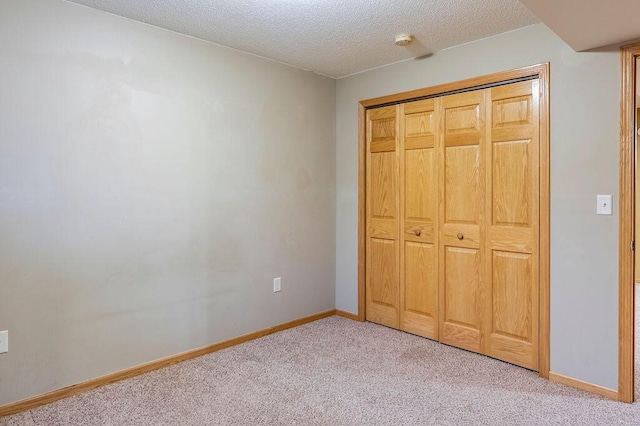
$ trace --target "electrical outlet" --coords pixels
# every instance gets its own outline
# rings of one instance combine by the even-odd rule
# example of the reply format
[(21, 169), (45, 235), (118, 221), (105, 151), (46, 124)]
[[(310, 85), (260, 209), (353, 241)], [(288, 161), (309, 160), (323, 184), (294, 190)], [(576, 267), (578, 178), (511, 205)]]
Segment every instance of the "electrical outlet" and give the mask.
[(8, 331), (7, 330), (3, 331), (0, 331), (0, 354), (9, 352), (8, 351)]
[(273, 292), (280, 292), (281, 290), (281, 277), (276, 277), (278, 278), (274, 278), (273, 283)]

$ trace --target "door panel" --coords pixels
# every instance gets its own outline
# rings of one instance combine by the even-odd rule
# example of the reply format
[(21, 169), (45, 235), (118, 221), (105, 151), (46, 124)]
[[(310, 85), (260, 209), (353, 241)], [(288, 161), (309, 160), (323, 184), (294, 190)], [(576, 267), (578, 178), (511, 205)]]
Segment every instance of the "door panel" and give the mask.
[(480, 316), (481, 307), (478, 302), (480, 298), (480, 288), (479, 283), (481, 275), (481, 262), (479, 250), (453, 247), (447, 247), (445, 257), (445, 322), (450, 322), (479, 330), (481, 325)]
[(531, 173), (530, 166), (531, 160), (530, 155), (530, 140), (521, 140), (517, 141), (499, 142), (493, 144), (493, 179), (500, 184), (493, 187), (493, 225), (531, 227), (532, 200)]
[(396, 156), (395, 152), (384, 152), (380, 153), (371, 153), (371, 189), (370, 193), (371, 201), (371, 217), (378, 219), (387, 219), (394, 220), (397, 216), (397, 182), (396, 177), (397, 171)]
[(445, 151), (445, 224), (454, 222), (476, 224), (478, 223), (479, 212), (481, 207), (477, 201), (481, 191), (480, 187), (479, 170), (481, 166), (478, 144), (468, 146), (446, 146)]
[(370, 152), (394, 152), (396, 149), (396, 125), (395, 108), (391, 107), (392, 108), (383, 108), (371, 111), (370, 117), (370, 140), (369, 142)]
[(515, 85), (511, 86), (504, 86), (498, 91), (493, 93), (501, 92), (497, 95), (503, 99), (495, 99), (492, 103), (493, 128), (496, 129), (508, 127), (527, 126), (532, 125), (532, 99), (529, 93), (519, 91), (522, 87), (530, 85), (530, 82), (525, 82), (519, 87)]
[(406, 150), (405, 155), (405, 219), (415, 221), (428, 221), (432, 219), (437, 205), (437, 198), (434, 197), (435, 191), (435, 177), (432, 172), (435, 165), (433, 148), (428, 148), (424, 149), (418, 149)]
[(367, 199), (366, 214), (367, 225), (366, 250), (366, 320), (397, 328), (399, 324), (398, 317), (399, 297), (398, 278), (399, 261), (398, 234), (399, 218), (397, 137), (398, 133), (397, 106), (367, 110), (367, 150), (366, 167), (367, 171), (366, 186)]
[[(476, 101), (476, 92), (471, 92), (466, 94), (447, 96), (447, 103), (445, 119), (445, 139), (458, 135), (462, 135), (467, 139), (470, 137), (477, 137), (480, 127), (480, 106)], [(451, 142), (450, 138), (447, 142)]]
[(416, 102), (408, 103), (402, 106), (405, 116), (404, 149), (427, 148), (432, 148), (434, 145), (434, 141), (436, 130), (436, 119), (433, 104), (434, 100), (428, 100)]
[(437, 266), (436, 247), (432, 244), (426, 244), (411, 242), (405, 242), (405, 264), (404, 290), (405, 302), (403, 307), (402, 324), (402, 329), (409, 332), (432, 338), (437, 337), (437, 279), (436, 270)]
[(487, 224), (486, 252), (491, 260), (487, 265), (486, 278), (491, 284), (491, 303), (486, 306), (487, 355), (535, 370), (538, 368), (539, 220), (539, 143), (538, 81), (533, 80), (487, 89), (490, 94), (487, 99), (488, 122), (487, 135), (487, 164), (491, 171), (487, 176), (488, 200), (486, 208)]
[(398, 294), (396, 264), (396, 242), (391, 240), (372, 238), (370, 242), (370, 255), (371, 259), (370, 280), (370, 293), (372, 305), (378, 307), (378, 309), (372, 309), (369, 320), (387, 325), (397, 324), (396, 314), (396, 310)]
[(400, 328), (405, 331), (434, 339), (438, 338), (437, 237), (436, 233), (437, 221), (437, 169), (435, 143), (435, 135), (438, 130), (434, 99), (403, 104), (400, 108), (400, 172), (401, 222), (400, 281)]
[(440, 110), (443, 124), (439, 153), (441, 171), (439, 184), (440, 204), (440, 224), (439, 228), (440, 246), (439, 256), (440, 262), (440, 340), (445, 343), (478, 352), (483, 352), (482, 328), (485, 300), (482, 245), (484, 209), (484, 166), (483, 159), (485, 132), (485, 91), (477, 91), (442, 97)]
[(531, 299), (532, 273), (532, 256), (528, 254), (494, 251), (492, 264), (493, 270), (493, 333), (499, 334), (530, 343), (532, 338), (532, 308)]

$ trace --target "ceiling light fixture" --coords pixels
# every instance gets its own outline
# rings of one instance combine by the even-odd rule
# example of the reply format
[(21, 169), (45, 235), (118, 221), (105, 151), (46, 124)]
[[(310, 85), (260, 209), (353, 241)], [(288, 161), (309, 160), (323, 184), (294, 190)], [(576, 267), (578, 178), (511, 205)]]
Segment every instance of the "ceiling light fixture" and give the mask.
[(402, 33), (395, 36), (395, 44), (398, 46), (405, 46), (410, 44), (413, 40), (413, 36), (409, 34), (405, 33)]

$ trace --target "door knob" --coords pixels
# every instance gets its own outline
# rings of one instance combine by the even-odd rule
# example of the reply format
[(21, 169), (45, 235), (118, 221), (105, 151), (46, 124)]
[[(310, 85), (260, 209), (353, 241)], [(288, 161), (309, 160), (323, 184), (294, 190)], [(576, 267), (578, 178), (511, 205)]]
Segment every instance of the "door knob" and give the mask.
[(462, 233), (458, 233), (457, 236), (457, 237), (459, 240), (463, 240), (464, 239), (464, 235)]
[(416, 236), (420, 236), (421, 235), (421, 231), (419, 230), (415, 230), (414, 232)]

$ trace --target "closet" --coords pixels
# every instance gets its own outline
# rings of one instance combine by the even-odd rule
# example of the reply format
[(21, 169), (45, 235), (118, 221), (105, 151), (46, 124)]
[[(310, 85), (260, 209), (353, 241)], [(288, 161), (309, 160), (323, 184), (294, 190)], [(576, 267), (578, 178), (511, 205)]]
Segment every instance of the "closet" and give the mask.
[(538, 316), (540, 241), (540, 209), (539, 82), (537, 78), (388, 106), (367, 109), (366, 114), (365, 242), (366, 320), (378, 323), (496, 358), (534, 370), (538, 370)]

